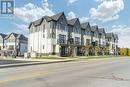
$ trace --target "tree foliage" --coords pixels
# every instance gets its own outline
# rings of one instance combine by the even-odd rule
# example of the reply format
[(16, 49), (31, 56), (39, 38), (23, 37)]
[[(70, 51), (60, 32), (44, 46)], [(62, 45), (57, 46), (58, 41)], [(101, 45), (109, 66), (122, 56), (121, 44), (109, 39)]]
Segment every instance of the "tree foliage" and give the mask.
[(130, 49), (128, 48), (120, 48), (120, 55), (125, 56), (130, 56)]

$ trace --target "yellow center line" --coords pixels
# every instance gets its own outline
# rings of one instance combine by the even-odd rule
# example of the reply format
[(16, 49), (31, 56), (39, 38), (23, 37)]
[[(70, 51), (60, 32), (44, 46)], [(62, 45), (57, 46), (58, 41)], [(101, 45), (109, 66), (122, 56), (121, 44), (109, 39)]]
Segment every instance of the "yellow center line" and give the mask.
[(0, 80), (0, 84), (2, 84), (16, 81), (20, 80), (33, 78), (42, 76), (46, 76), (52, 73), (48, 71), (49, 72), (43, 72), (37, 73), (39, 72), (35, 73), (31, 73), (28, 75), (21, 75), (13, 76), (9, 78), (4, 80)]

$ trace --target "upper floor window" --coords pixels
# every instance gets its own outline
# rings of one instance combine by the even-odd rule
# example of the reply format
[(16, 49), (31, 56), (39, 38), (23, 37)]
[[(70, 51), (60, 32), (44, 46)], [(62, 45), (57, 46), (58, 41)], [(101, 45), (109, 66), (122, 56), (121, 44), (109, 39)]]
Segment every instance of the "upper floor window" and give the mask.
[(75, 37), (75, 44), (78, 44), (79, 46), (80, 42), (80, 38), (79, 37)]
[(45, 38), (45, 29), (43, 29), (43, 38)]
[(35, 26), (37, 27), (32, 26), (30, 29), (30, 33), (33, 33), (41, 31), (41, 27), (39, 26)]
[(43, 24), (43, 29), (45, 29), (45, 24)]
[(98, 33), (96, 31), (94, 34), (95, 37), (98, 37)]
[(68, 26), (68, 32), (72, 33), (73, 31), (73, 27), (72, 26)]
[(75, 29), (75, 33), (79, 33), (80, 35), (81, 31), (81, 30), (78, 24), (77, 26), (76, 24)]
[(59, 43), (66, 43), (66, 35), (59, 34)]
[(86, 44), (89, 45), (90, 45), (90, 39), (86, 39)]
[(84, 34), (85, 36), (85, 30), (83, 29), (81, 31), (83, 36)]
[(52, 21), (50, 23), (50, 28), (55, 29), (56, 29), (56, 22)]
[(0, 38), (0, 43), (3, 43), (3, 40), (4, 39)]

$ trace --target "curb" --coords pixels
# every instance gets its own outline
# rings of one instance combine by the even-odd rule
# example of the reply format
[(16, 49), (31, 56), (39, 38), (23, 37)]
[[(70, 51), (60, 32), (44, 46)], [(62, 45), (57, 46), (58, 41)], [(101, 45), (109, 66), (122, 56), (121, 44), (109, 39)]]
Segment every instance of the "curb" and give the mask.
[(6, 68), (17, 67), (28, 66), (35, 65), (48, 64), (59, 63), (66, 62), (77, 61), (75, 60), (66, 60), (62, 61), (58, 61), (46, 62), (39, 62), (27, 63), (15, 64), (2, 65), (0, 65), (0, 68)]

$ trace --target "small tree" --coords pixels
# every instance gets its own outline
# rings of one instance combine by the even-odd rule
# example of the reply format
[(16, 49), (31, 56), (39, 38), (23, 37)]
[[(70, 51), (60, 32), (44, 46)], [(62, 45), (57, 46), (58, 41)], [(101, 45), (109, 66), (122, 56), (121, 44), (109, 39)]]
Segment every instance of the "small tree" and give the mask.
[(73, 38), (71, 38), (68, 40), (69, 48), (69, 56), (74, 57), (74, 49), (75, 47)]
[(109, 55), (109, 44), (107, 42), (106, 45), (104, 49), (106, 55)]
[(98, 55), (100, 49), (99, 45), (96, 45), (95, 48), (95, 55)]
[(96, 40), (95, 45), (95, 55), (98, 55), (100, 48), (98, 42)]
[(75, 47), (72, 43), (70, 46), (70, 56), (73, 57), (74, 57), (74, 49)]
[(89, 50), (91, 46), (90, 44), (86, 44), (84, 47), (84, 52), (87, 57), (89, 54)]

